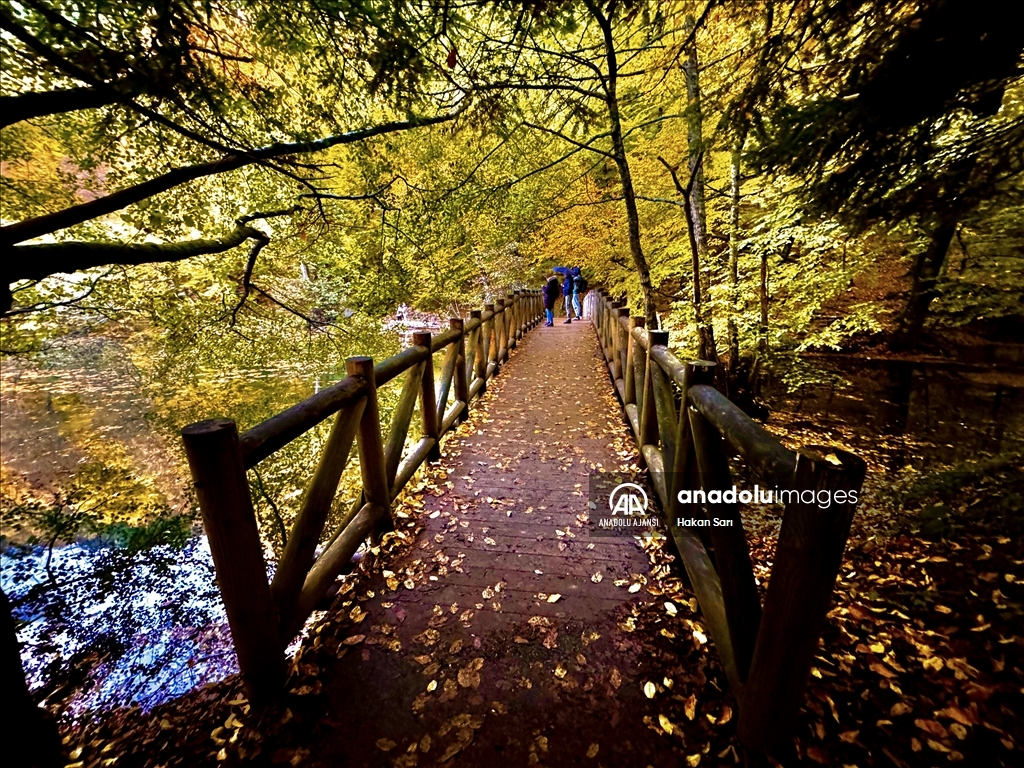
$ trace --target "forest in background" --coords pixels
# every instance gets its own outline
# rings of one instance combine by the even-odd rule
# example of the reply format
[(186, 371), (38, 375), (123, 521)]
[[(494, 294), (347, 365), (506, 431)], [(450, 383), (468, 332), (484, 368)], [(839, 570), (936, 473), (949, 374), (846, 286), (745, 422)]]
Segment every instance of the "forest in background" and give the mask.
[[(720, 361), (731, 393), (753, 392), (760, 377), (773, 374), (795, 390), (819, 376), (799, 356), (818, 351), (995, 362), (1024, 337), (1024, 123), (1023, 34), (996, 0), (895, 0), (784, 2), (380, 2), (373, 0), (91, 2), (24, 0), (2, 6), (2, 293), (4, 534), (25, 550), (5, 549), (5, 575), (34, 552), (81, 537), (104, 542), (108, 552), (152, 555), (171, 564), (196, 523), (177, 435), (183, 425), (218, 414), (250, 427), (338, 375), (348, 354), (390, 355), (401, 346), (391, 322), (400, 305), (445, 318), (540, 281), (557, 264), (580, 264), (591, 285), (629, 296), (631, 311), (668, 330), (677, 353)], [(283, 530), (326, 433), (316, 430), (250, 477), (268, 547), (280, 552)], [(114, 637), (52, 664), (52, 702), (81, 684), (66, 668), (125, 651)], [(53, 574), (33, 594), (50, 617), (79, 615)], [(126, 562), (119, 553), (106, 563), (88, 589), (107, 595)]]

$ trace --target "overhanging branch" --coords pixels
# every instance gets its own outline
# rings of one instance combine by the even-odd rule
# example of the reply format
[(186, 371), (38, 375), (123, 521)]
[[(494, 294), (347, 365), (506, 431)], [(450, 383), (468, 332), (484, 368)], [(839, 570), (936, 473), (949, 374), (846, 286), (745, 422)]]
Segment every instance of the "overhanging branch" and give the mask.
[[(310, 141), (277, 143), (249, 151), (240, 149), (215, 160), (178, 168), (149, 180), (82, 204), (6, 226), (0, 228), (0, 245), (8, 246), (58, 231), (111, 213), (194, 180), (235, 170), (254, 164), (291, 155), (312, 153), (386, 134), (414, 128), (439, 124), (453, 120), (468, 108), (468, 98), (465, 104), (453, 112), (433, 117), (394, 121)], [(88, 249), (92, 244), (80, 244)]]
[(21, 121), (43, 116), (97, 108), (119, 102), (116, 94), (91, 87), (77, 87), (44, 92), (27, 92), (12, 96), (0, 96), (0, 129)]
[(104, 265), (134, 265), (180, 261), (192, 257), (225, 252), (251, 239), (266, 239), (266, 234), (250, 225), (252, 221), (295, 213), (300, 208), (296, 206), (285, 210), (250, 214), (237, 220), (233, 230), (221, 239), (198, 239), (177, 243), (150, 243), (128, 244), (116, 242), (71, 242), (25, 245), (13, 247), (13, 257), (6, 260), (1, 272), (4, 284), (27, 279), (41, 279), (54, 273), (72, 273)]

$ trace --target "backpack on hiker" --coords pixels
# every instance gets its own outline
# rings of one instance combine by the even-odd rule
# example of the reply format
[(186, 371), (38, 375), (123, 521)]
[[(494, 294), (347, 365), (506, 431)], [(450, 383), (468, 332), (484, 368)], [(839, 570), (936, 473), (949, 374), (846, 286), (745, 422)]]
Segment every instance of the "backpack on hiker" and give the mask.
[(582, 296), (588, 289), (589, 285), (585, 277), (581, 274), (574, 276), (573, 292)]

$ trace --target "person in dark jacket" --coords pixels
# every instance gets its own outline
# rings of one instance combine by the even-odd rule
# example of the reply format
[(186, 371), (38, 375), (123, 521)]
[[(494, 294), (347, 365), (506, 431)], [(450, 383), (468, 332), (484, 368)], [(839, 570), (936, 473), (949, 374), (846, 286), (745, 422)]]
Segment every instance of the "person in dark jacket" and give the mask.
[(547, 321), (545, 325), (549, 327), (553, 326), (554, 310), (555, 305), (561, 293), (558, 277), (552, 274), (548, 279), (542, 290)]
[(577, 281), (581, 274), (580, 267), (554, 267), (553, 271), (563, 276), (562, 289), (562, 294), (564, 298), (566, 314), (566, 319), (563, 323), (571, 323), (572, 314), (574, 309), (577, 321), (582, 320), (582, 309), (579, 295), (576, 289)]

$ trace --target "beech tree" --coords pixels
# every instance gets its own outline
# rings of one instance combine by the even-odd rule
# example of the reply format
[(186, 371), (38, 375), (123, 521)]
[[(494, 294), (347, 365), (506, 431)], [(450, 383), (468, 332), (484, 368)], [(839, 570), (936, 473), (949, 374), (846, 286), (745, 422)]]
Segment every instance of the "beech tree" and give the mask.
[[(810, 5), (799, 26), (804, 50), (819, 61), (814, 73), (792, 72), (762, 102), (765, 108), (754, 125), (759, 144), (751, 158), (762, 170), (789, 174), (800, 179), (805, 210), (813, 216), (835, 216), (856, 233), (880, 222), (891, 224), (911, 220), (927, 235), (924, 245), (916, 250), (911, 270), (912, 285), (893, 343), (905, 347), (917, 343), (957, 226), (965, 214), (1000, 183), (1024, 172), (1024, 117), (1019, 109), (1004, 108), (1004, 96), (1024, 79), (1024, 27), (1010, 22), (998, 0), (929, 0), (895, 3), (881, 1), (858, 4), (826, 3)], [(792, 58), (793, 52), (781, 46), (779, 54)]]
[[(252, 260), (270, 235), (254, 224), (269, 217), (300, 214), (301, 209), (239, 210), (233, 215), (171, 221), (157, 210), (198, 181), (250, 169), (275, 176), (292, 189), (292, 203), (303, 193), (312, 201), (330, 174), (323, 158), (326, 150), (379, 136), (452, 121), (471, 104), (467, 97), (457, 103), (432, 87), (420, 53), (443, 21), (427, 5), (420, 15), (402, 13), (389, 3), (312, 0), (284, 5), (242, 0), (117, 5), (53, 0), (28, 0), (0, 11), (4, 61), (2, 107), (5, 146), (4, 215), (0, 244), (10, 250), (0, 275), (0, 311), (13, 310), (12, 288), (23, 288), (55, 273), (71, 273), (101, 265), (173, 261), (228, 251), (250, 240)], [(198, 227), (222, 230), (211, 236), (171, 240)], [(235, 222), (225, 233), (222, 221)]]

